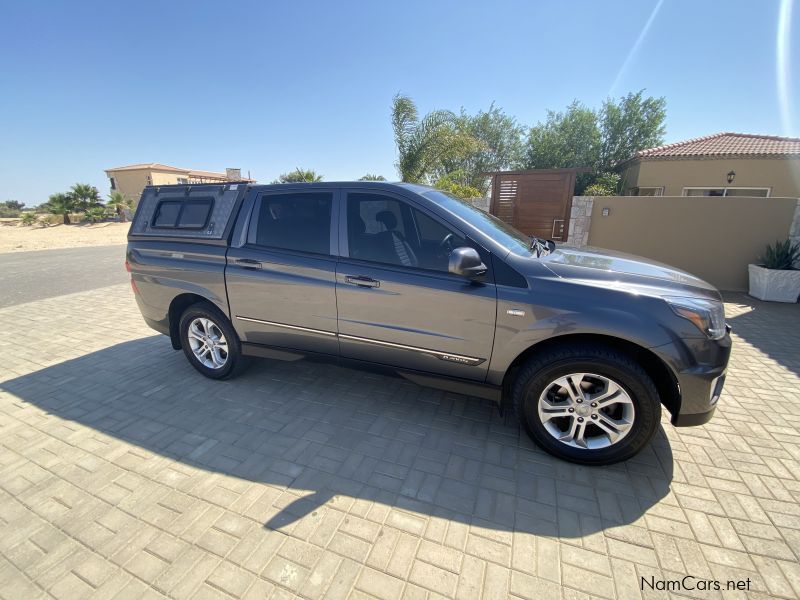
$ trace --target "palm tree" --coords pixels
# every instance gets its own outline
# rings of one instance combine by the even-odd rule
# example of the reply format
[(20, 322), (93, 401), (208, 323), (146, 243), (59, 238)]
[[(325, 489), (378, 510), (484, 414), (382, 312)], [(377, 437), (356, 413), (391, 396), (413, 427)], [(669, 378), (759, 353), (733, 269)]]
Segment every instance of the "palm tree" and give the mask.
[(120, 222), (125, 222), (125, 209), (128, 209), (132, 207), (132, 201), (122, 193), (118, 191), (114, 191), (109, 194), (109, 199), (106, 204), (106, 206), (114, 210), (120, 219)]
[(73, 198), (70, 194), (62, 193), (58, 193), (50, 196), (46, 205), (47, 210), (52, 213), (58, 215), (63, 215), (63, 224), (67, 225), (71, 224), (69, 215), (75, 208), (75, 202)]
[(403, 182), (422, 183), (428, 182), (438, 168), (442, 167), (443, 162), (470, 152), (480, 146), (475, 139), (458, 126), (458, 119), (452, 111), (440, 110), (432, 111), (420, 120), (416, 106), (410, 97), (398, 94), (393, 98), (392, 111), (392, 123), (398, 154), (397, 168)]
[(97, 188), (88, 184), (79, 184), (72, 185), (72, 187), (68, 193), (74, 200), (76, 210), (86, 211), (94, 207), (102, 206), (102, 202)]
[(317, 182), (322, 181), (323, 176), (318, 174), (313, 170), (300, 169), (298, 166), (293, 172), (281, 174), (278, 179), (272, 183), (278, 183)]
[(359, 178), (359, 181), (386, 181), (385, 177), (381, 175), (371, 174), (369, 173)]

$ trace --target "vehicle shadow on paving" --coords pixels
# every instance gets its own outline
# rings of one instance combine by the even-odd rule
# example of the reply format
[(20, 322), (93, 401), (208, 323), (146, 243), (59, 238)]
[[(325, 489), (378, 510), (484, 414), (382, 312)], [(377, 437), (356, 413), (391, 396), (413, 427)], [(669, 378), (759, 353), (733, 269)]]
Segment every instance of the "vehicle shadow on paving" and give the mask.
[(0, 388), (47, 412), (188, 465), (289, 490), (298, 496), (263, 526), (278, 529), (316, 510), (336, 495), (364, 499), (399, 508), (494, 529), (564, 537), (582, 537), (612, 526), (632, 523), (669, 492), (673, 466), (672, 452), (662, 429), (651, 446), (627, 463), (605, 468), (586, 468), (554, 459), (533, 446), (510, 414), (503, 417), (490, 402), (421, 387), (406, 381), (323, 364), (257, 361), (236, 380), (221, 382), (208, 380), (191, 369), (181, 352), (172, 352), (165, 337), (155, 336), (122, 343), (0, 384)]
[(796, 333), (800, 328), (800, 305), (796, 304), (760, 301), (743, 293), (725, 292), (724, 301), (733, 304), (732, 310), (734, 314), (728, 316), (727, 321), (731, 326), (734, 334), (786, 368), (796, 375), (800, 375), (800, 353), (797, 348), (797, 338)]

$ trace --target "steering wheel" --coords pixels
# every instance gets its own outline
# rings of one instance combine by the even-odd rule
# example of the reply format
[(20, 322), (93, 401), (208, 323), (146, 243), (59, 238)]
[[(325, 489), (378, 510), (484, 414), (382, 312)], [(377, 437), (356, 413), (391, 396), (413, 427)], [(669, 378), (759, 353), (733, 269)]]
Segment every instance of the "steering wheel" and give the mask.
[(440, 254), (445, 255), (449, 255), (453, 249), (454, 233), (447, 233), (443, 238), (439, 244), (438, 249)]

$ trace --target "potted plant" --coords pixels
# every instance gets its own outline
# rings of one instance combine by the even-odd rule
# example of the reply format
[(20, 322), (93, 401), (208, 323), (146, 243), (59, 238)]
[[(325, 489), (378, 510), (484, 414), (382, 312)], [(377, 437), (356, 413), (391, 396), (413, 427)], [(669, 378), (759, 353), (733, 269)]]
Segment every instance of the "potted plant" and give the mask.
[(793, 245), (789, 239), (767, 246), (765, 254), (760, 260), (760, 264), (749, 264), (749, 294), (761, 300), (796, 303), (800, 294), (800, 269), (795, 268), (795, 264), (800, 258), (800, 247)]

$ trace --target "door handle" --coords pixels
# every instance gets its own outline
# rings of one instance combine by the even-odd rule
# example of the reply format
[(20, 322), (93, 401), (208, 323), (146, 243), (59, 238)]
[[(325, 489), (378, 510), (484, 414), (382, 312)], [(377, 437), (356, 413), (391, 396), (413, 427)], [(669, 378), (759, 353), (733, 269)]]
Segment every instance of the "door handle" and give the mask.
[(345, 278), (345, 282), (349, 284), (354, 285), (361, 287), (377, 288), (381, 285), (379, 281), (368, 277), (362, 276), (351, 276), (347, 275)]
[(260, 261), (252, 259), (244, 258), (235, 259), (235, 264), (243, 268), (250, 269), (261, 269), (262, 265)]

